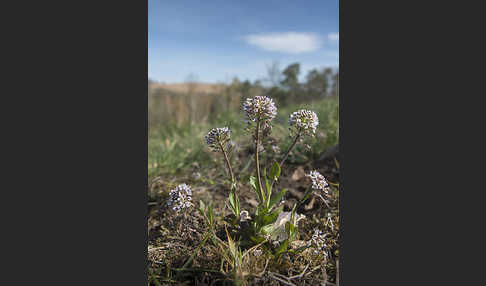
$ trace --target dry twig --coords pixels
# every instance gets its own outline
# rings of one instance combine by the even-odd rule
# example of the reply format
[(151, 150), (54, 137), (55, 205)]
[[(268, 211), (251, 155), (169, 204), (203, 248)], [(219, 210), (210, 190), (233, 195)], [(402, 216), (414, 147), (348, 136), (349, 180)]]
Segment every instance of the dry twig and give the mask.
[(292, 276), (288, 278), (289, 280), (298, 278), (302, 278), (304, 275), (306, 271), (310, 265), (310, 262), (305, 268), (302, 273), (298, 275)]
[(298, 286), (289, 281), (286, 281), (276, 276), (276, 275), (280, 275), (281, 274), (271, 272), (267, 272), (269, 273), (269, 277), (270, 277), (280, 282), (286, 284), (284, 285), (294, 286)]

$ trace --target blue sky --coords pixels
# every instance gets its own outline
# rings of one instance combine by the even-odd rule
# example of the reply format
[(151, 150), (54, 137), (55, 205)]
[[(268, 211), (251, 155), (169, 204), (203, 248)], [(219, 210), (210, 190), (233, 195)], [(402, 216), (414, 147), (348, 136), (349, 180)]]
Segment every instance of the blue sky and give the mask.
[(229, 0), (193, 1), (148, 0), (148, 70), (149, 78), (167, 83), (184, 82), (191, 73), (201, 82), (229, 82), (235, 75), (241, 80), (256, 80), (266, 77), (266, 66), (277, 60), (281, 69), (294, 62), (301, 63), (301, 80), (311, 68), (337, 67), (339, 59), (338, 42), (339, 0), (301, 1), (292, 0), (234, 1)]

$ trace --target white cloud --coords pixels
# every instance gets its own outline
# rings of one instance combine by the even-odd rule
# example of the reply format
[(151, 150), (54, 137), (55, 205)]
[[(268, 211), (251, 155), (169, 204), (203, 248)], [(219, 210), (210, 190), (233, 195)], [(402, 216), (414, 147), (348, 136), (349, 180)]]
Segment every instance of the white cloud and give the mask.
[(337, 41), (335, 42), (339, 41), (339, 32), (337, 33), (329, 33), (328, 35), (328, 39), (331, 41)]
[(287, 33), (276, 33), (258, 34), (246, 35), (244, 38), (248, 43), (267, 51), (274, 51), (293, 54), (317, 51), (321, 46), (321, 42), (320, 38), (317, 34), (309, 33), (285, 32)]

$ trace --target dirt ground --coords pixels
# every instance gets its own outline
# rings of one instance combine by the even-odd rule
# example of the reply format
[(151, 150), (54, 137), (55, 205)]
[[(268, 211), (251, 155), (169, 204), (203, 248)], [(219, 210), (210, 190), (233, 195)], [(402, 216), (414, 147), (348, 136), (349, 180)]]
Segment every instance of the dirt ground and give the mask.
[[(218, 170), (210, 170), (202, 174), (196, 163), (184, 177), (175, 179), (158, 177), (149, 182), (148, 229), (149, 244), (148, 251), (149, 278), (154, 277), (149, 285), (234, 285), (221, 274), (221, 260), (214, 246), (202, 247), (195, 256), (191, 269), (179, 270), (203, 239), (203, 235), (207, 227), (202, 217), (196, 209), (200, 200), (213, 204), (216, 217), (223, 217), (230, 214), (230, 210), (225, 205), (229, 191), (229, 184), (225, 174)], [(329, 285), (336, 284), (336, 265), (339, 254), (339, 202), (339, 190), (333, 187), (332, 196), (328, 206), (316, 196), (312, 196), (296, 211), (307, 217), (298, 224), (302, 241), (309, 239), (315, 227), (322, 228), (325, 224), (331, 243), (330, 256), (324, 261), (314, 261), (303, 256), (288, 257), (277, 265), (265, 265), (265, 261), (255, 257), (251, 259), (252, 268), (248, 270), (248, 285), (322, 285), (324, 280)], [(278, 191), (284, 188), (288, 190), (284, 200), (284, 211), (290, 211), (294, 203), (301, 198), (311, 180), (304, 175), (316, 169), (331, 183), (339, 183), (339, 166), (336, 158), (332, 157), (318, 164), (312, 162), (298, 165), (285, 164), (280, 177), (273, 189)], [(166, 203), (169, 190), (174, 188), (179, 182), (186, 182), (192, 186), (194, 207), (183, 215), (177, 214), (168, 208)], [(257, 202), (254, 191), (250, 189), (249, 185), (240, 183), (238, 189), (242, 209), (252, 212), (256, 209)], [(303, 272), (302, 278), (285, 279)], [(333, 224), (329, 226), (328, 217), (330, 213)], [(221, 232), (221, 239), (225, 240), (224, 232)]]

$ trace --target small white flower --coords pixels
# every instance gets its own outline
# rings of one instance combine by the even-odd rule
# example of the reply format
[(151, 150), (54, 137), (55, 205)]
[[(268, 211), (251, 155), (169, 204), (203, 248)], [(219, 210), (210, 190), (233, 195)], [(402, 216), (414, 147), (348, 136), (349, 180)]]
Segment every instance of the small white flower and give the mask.
[(289, 119), (290, 130), (292, 134), (290, 135), (298, 134), (305, 135), (314, 136), (319, 122), (318, 118), (315, 112), (308, 110), (303, 109), (292, 113)]
[(243, 109), (246, 115), (245, 121), (250, 121), (254, 122), (259, 121), (263, 122), (265, 127), (276, 115), (277, 109), (274, 102), (271, 98), (264, 96), (256, 96), (252, 98), (247, 98), (243, 104)]
[(230, 144), (231, 137), (230, 135), (231, 131), (228, 127), (225, 127), (221, 128), (215, 128), (211, 129), (205, 137), (206, 142), (209, 147), (212, 151), (221, 151), (221, 147), (222, 147), (226, 150)]
[(319, 173), (319, 172), (315, 170), (313, 171), (312, 171), (307, 175), (306, 176), (310, 177), (312, 181), (312, 188), (316, 190), (320, 190), (328, 194), (329, 185), (326, 180), (324, 176)]
[(170, 195), (168, 202), (168, 206), (172, 206), (173, 210), (178, 212), (192, 206), (192, 191), (190, 187), (184, 183), (177, 186), (176, 189), (170, 191), (169, 195)]
[(326, 238), (326, 234), (316, 228), (313, 235), (312, 234), (311, 240), (307, 242), (309, 246), (313, 246), (314, 250), (314, 254), (318, 254), (321, 253), (327, 256), (327, 250), (328, 246), (327, 246), (325, 238)]

